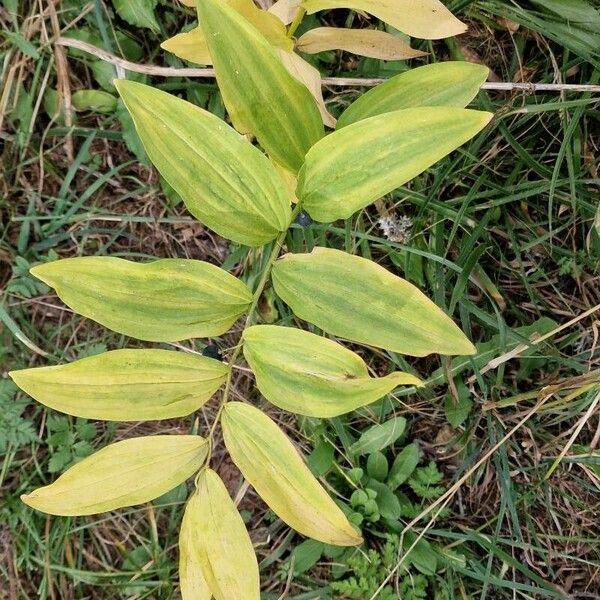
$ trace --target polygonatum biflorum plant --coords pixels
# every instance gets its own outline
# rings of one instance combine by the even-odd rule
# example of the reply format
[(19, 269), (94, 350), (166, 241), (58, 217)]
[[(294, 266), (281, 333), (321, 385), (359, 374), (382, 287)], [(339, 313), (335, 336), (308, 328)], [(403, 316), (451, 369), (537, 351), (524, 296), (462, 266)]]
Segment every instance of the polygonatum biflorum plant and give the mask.
[[(399, 76), (363, 95), (342, 114), (336, 131), (326, 135), (313, 97), (285, 68), (265, 36), (227, 4), (218, 0), (203, 0), (198, 7), (220, 90), (232, 122), (243, 132), (253, 134), (258, 146), (211, 113), (157, 89), (130, 81), (115, 82), (151, 160), (197, 219), (227, 239), (243, 245), (262, 248), (262, 272), (253, 289), (218, 266), (195, 260), (165, 259), (141, 264), (114, 257), (91, 256), (59, 260), (34, 267), (31, 273), (50, 286), (71, 309), (115, 331), (140, 340), (163, 343), (225, 334), (240, 317), (245, 317), (241, 337), (225, 362), (193, 353), (156, 348), (114, 350), (63, 365), (14, 371), (11, 377), (27, 393), (49, 408), (79, 417), (112, 421), (140, 421), (183, 417), (199, 409), (223, 387), (214, 421), (202, 435), (155, 435), (119, 440), (75, 464), (51, 484), (22, 496), (27, 505), (52, 515), (88, 515), (148, 502), (194, 476), (194, 485), (184, 513), (180, 536), (180, 586), (184, 599), (256, 600), (261, 596), (257, 561), (245, 526), (222, 481), (210, 465), (217, 426), (221, 427), (226, 448), (244, 477), (277, 515), (297, 532), (326, 543), (345, 546), (361, 544), (361, 535), (311, 472), (291, 441), (271, 418), (250, 403), (230, 400), (234, 368), (243, 354), (255, 376), (258, 389), (271, 404), (294, 413), (320, 418), (334, 417), (371, 403), (400, 386), (422, 384), (413, 374), (398, 372), (372, 378), (363, 359), (336, 340), (340, 339), (415, 356), (472, 354), (474, 346), (447, 315), (414, 286), (370, 260), (332, 248), (318, 247), (309, 253), (280, 255), (288, 229), (302, 209), (320, 223), (346, 218), (406, 182), (477, 134), (492, 115), (463, 108), (473, 99), (486, 74), (482, 67), (461, 63), (430, 65)], [(299, 319), (311, 323), (331, 338), (292, 327), (255, 324), (257, 305), (268, 282)]]
[[(317, 102), (324, 124), (335, 127), (335, 119), (328, 111), (322, 96), (320, 72), (297, 53), (312, 54), (338, 49), (369, 57), (385, 60), (402, 60), (425, 56), (425, 52), (411, 48), (409, 44), (397, 35), (375, 28), (352, 29), (337, 27), (318, 27), (308, 30), (298, 38), (294, 36), (305, 15), (336, 8), (345, 8), (376, 16), (383, 24), (413, 37), (424, 39), (439, 39), (463, 33), (468, 28), (450, 12), (440, 0), (405, 1), (401, 0), (278, 0), (268, 10), (261, 10), (254, 4), (254, 0), (222, 0), (260, 31), (276, 52), (290, 74), (308, 87)], [(204, 65), (212, 65), (212, 59), (201, 20), (200, 25), (166, 40), (161, 44), (162, 48), (184, 60)], [(180, 0), (187, 6), (196, 6), (198, 0)]]

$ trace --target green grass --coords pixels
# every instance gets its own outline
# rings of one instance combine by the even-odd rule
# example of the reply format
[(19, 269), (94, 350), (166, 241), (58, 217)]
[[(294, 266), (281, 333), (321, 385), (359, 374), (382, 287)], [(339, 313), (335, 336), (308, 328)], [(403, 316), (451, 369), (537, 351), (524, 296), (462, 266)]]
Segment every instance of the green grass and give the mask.
[[(327, 422), (275, 414), (307, 455), (320, 448), (319, 466), (332, 490), (348, 502), (355, 488), (350, 470), (366, 467), (366, 457), (357, 458), (348, 450), (366, 428), (398, 414), (410, 423), (404, 440), (382, 451), (390, 465), (398, 451), (412, 439), (420, 446), (422, 467), (433, 461), (443, 476), (444, 489), (469, 474), (435, 522), (425, 515), (402, 538), (410, 544), (420, 534), (438, 558), (435, 572), (425, 575), (396, 547), (369, 589), (376, 589), (400, 561), (388, 584), (395, 591), (408, 575), (426, 577), (426, 598), (585, 598), (600, 594), (600, 531), (600, 468), (598, 411), (587, 414), (600, 392), (597, 312), (577, 318), (600, 304), (600, 175), (598, 169), (598, 95), (481, 93), (473, 106), (497, 113), (487, 131), (390, 197), (345, 222), (292, 228), (285, 243), (292, 253), (325, 244), (370, 257), (420, 286), (451, 314), (477, 344), (480, 353), (472, 359), (411, 358), (357, 348), (376, 372), (388, 372), (392, 365), (418, 373), (431, 384), (421, 391), (400, 392), (363, 410)], [(95, 59), (81, 53), (67, 51), (68, 71), (61, 74), (39, 27), (52, 31), (50, 19), (33, 3), (3, 1), (0, 52), (2, 68), (0, 211), (0, 366), (3, 385), (10, 369), (72, 360), (87, 354), (133, 343), (73, 314), (27, 274), (27, 266), (57, 257), (109, 254), (137, 259), (168, 256), (200, 258), (222, 265), (254, 283), (264, 257), (259, 251), (231, 247), (194, 221), (148, 167), (122, 110), (108, 114), (80, 111), (72, 131), (60, 115), (48, 115), (50, 92), (67, 76), (72, 90), (101, 87), (94, 77)], [(53, 470), (77, 442), (82, 453), (120, 437), (159, 431), (197, 431), (209, 422), (201, 415), (156, 424), (96, 425), (96, 435), (87, 439), (86, 424), (64, 416), (57, 438), (56, 415), (4, 386), (0, 391), (6, 441), (0, 448), (0, 579), (10, 598), (177, 598), (177, 532), (186, 490), (181, 487), (150, 505), (92, 517), (72, 519), (48, 517), (23, 506), (18, 496), (53, 479)], [(525, 80), (539, 82), (598, 83), (599, 60), (593, 24), (567, 23), (551, 0), (513, 4), (488, 0), (447, 3), (471, 24), (471, 32), (456, 42), (420, 43), (437, 61), (475, 53), (504, 81), (512, 81), (522, 65)], [(329, 586), (367, 568), (357, 557), (316, 552), (273, 517), (250, 490), (242, 502), (261, 565), (265, 598), (337, 598)], [(160, 34), (128, 25), (110, 10), (110, 2), (65, 0), (57, 8), (61, 28), (83, 15), (69, 30), (95, 32), (95, 43), (138, 62), (183, 66), (158, 48), (159, 41), (193, 22), (193, 13), (174, 3), (159, 2)], [(314, 61), (325, 75), (389, 76), (408, 67), (327, 52)], [(198, 80), (147, 78), (150, 83), (225, 115), (215, 84)], [(382, 519), (363, 525), (372, 552), (384, 555), (386, 534), (400, 534), (413, 515), (399, 518), (400, 530)], [(376, 223), (383, 212), (411, 219), (410, 235), (401, 241), (388, 240)], [(217, 453), (215, 464), (234, 493), (242, 480), (223, 454)], [(266, 314), (284, 324), (294, 320), (287, 307), (274, 297)], [(340, 111), (357, 93), (339, 90), (329, 96), (331, 112)], [(537, 334), (549, 337), (498, 364), (491, 363)], [(448, 374), (469, 404), (458, 419)], [(260, 404), (242, 371), (234, 391)], [(528, 414), (528, 418), (480, 467), (474, 465)], [(403, 493), (422, 510), (429, 506), (407, 486)], [(341, 11), (324, 19), (342, 26), (347, 15)], [(236, 342), (233, 335), (216, 341), (224, 352)], [(499, 16), (521, 24), (509, 33)], [(204, 340), (184, 344), (185, 348), (202, 350)]]

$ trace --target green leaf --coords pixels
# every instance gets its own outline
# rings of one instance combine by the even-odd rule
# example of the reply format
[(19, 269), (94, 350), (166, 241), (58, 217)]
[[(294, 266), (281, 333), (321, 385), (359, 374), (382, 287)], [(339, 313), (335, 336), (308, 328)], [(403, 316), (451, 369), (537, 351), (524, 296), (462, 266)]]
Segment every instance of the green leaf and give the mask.
[(117, 107), (117, 98), (110, 93), (100, 90), (93, 90), (79, 90), (73, 93), (71, 100), (74, 108), (80, 111), (88, 110), (99, 113), (108, 114), (114, 112)]
[(309, 468), (314, 475), (318, 477), (324, 475), (332, 466), (334, 458), (334, 448), (328, 441), (322, 440), (313, 450), (307, 458), (307, 463)]
[(299, 575), (311, 569), (320, 559), (323, 553), (325, 546), (323, 543), (312, 539), (308, 539), (295, 546), (291, 554), (291, 560), (293, 560), (293, 567), (294, 575)]
[(279, 297), (290, 306), (298, 317), (316, 325), (328, 333), (357, 342), (415, 356), (424, 356), (431, 353), (448, 354), (473, 354), (476, 349), (449, 317), (414, 286), (370, 260), (333, 249), (316, 248), (309, 254), (289, 254), (276, 261), (273, 270), (274, 289)]
[(39, 265), (31, 269), (31, 273), (53, 288), (64, 303), (78, 313), (120, 333), (147, 341), (174, 341), (196, 337), (209, 337), (225, 333), (251, 304), (252, 295), (246, 285), (225, 271), (206, 262), (183, 259), (164, 259), (142, 264), (113, 257), (80, 257), (61, 260)]
[(401, 517), (401, 506), (398, 499), (386, 484), (374, 480), (370, 480), (367, 487), (378, 493), (375, 500), (381, 516), (387, 519), (395, 520)]
[(360, 437), (350, 448), (350, 452), (355, 455), (374, 453), (394, 444), (404, 432), (406, 425), (406, 419), (402, 417), (393, 417), (384, 423), (375, 425), (366, 430)]
[(416, 443), (411, 443), (402, 450), (396, 457), (393, 463), (388, 477), (387, 484), (392, 490), (396, 489), (402, 484), (407, 481), (414, 471), (420, 460), (420, 453), (419, 448)]
[(113, 4), (118, 15), (125, 21), (131, 25), (138, 27), (151, 29), (154, 32), (159, 32), (160, 28), (155, 16), (154, 10), (158, 0), (113, 0)]
[(40, 54), (36, 46), (24, 37), (23, 34), (18, 31), (14, 31), (2, 30), (0, 34), (8, 40), (25, 55), (35, 60), (40, 60)]
[(203, 223), (224, 237), (242, 244), (260, 246), (273, 239), (288, 227), (291, 214), (290, 204), (281, 178), (266, 156), (220, 119), (199, 107), (154, 88), (135, 82), (120, 80), (115, 85), (133, 118), (136, 128), (150, 159), (165, 179), (181, 197), (189, 211)]
[(358, 210), (396, 189), (466, 142), (483, 129), (492, 117), (490, 113), (451, 107), (419, 107), (400, 110), (364, 119), (334, 132), (314, 145), (307, 154), (305, 163), (300, 171), (297, 192), (305, 210), (317, 221), (326, 222), (349, 217)]
[[(427, 540), (422, 538), (416, 543), (414, 548), (410, 551), (406, 557), (406, 562), (415, 566), (419, 571), (425, 575), (431, 576), (435, 575), (437, 568), (437, 555)], [(416, 539), (416, 535), (413, 531), (407, 530), (405, 532), (403, 544), (405, 552), (413, 544)]]
[(255, 375), (258, 389), (272, 403), (285, 410), (309, 416), (328, 418), (342, 414), (376, 401), (399, 385), (421, 385), (420, 379), (407, 373), (395, 372), (380, 378), (372, 378), (364, 361), (356, 354), (333, 341), (302, 330), (268, 325), (258, 325), (246, 329), (243, 335), (244, 355)]
[(138, 421), (182, 417), (196, 410), (206, 402), (226, 379), (228, 368), (217, 360), (187, 353), (156, 349), (137, 350), (121, 349), (85, 358), (69, 364), (13, 371), (9, 374), (22, 390), (44, 405), (67, 414), (86, 418), (116, 421)]
[(225, 3), (217, 0), (204, 0), (198, 3), (198, 13), (213, 62), (220, 91), (232, 121), (238, 130), (254, 134), (261, 145), (275, 161), (294, 172), (298, 171), (309, 148), (324, 135), (323, 124), (315, 101), (306, 87), (297, 81), (285, 68), (272, 47), (256, 28)]
[(271, 509), (287, 524), (304, 535), (329, 544), (348, 546), (362, 544), (362, 538), (350, 524), (344, 514), (314, 477), (289, 439), (269, 417), (253, 406), (239, 402), (229, 402), (225, 405), (221, 422), (226, 446), (234, 462), (248, 481)]
[[(251, 541), (243, 521), (225, 486), (217, 473), (210, 469), (204, 469), (197, 478), (197, 493), (193, 494), (186, 507), (184, 518), (185, 524), (191, 538), (189, 551), (202, 572), (203, 578), (216, 600), (230, 600), (234, 599), (260, 600), (260, 582), (258, 564)], [(193, 596), (189, 600), (201, 600), (202, 597)]]
[(301, 6), (310, 14), (323, 10), (339, 8), (346, 8), (368, 13), (410, 36), (425, 39), (439, 39), (461, 34), (467, 30), (467, 26), (456, 18), (440, 0), (424, 0), (405, 2), (399, 7), (397, 0), (304, 0)]
[(201, 437), (194, 435), (158, 435), (127, 439), (111, 444), (74, 465), (53, 483), (20, 497), (24, 503), (40, 511), (55, 515), (70, 516), (95, 514), (123, 507), (137, 505), (154, 499), (180, 484), (196, 472), (205, 460), (207, 451), (207, 441)]
[(458, 401), (451, 394), (447, 394), (444, 401), (444, 409), (446, 417), (451, 426), (455, 428), (459, 427), (468, 417), (472, 409), (473, 403), (470, 396), (471, 396), (469, 389), (461, 379), (455, 380), (458, 393)]
[(367, 461), (367, 472), (369, 476), (375, 480), (383, 482), (387, 476), (389, 467), (386, 456), (381, 452), (374, 452), (369, 455)]
[(358, 97), (342, 114), (337, 123), (338, 129), (366, 118), (402, 109), (427, 106), (442, 106), (464, 108), (474, 99), (482, 85), (488, 77), (489, 69), (484, 66), (467, 62), (453, 61), (449, 62), (435, 63), (410, 70), (395, 76)]
[(582, 25), (591, 31), (600, 32), (600, 10), (594, 7), (591, 3), (584, 0), (532, 0), (534, 3), (547, 9), (566, 20), (578, 24)]

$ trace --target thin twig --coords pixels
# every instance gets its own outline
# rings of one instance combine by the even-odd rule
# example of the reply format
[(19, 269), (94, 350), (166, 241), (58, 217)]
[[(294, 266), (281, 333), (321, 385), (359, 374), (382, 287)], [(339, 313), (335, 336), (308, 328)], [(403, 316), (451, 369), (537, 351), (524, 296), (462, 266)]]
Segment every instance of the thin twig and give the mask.
[[(164, 67), (135, 63), (116, 56), (100, 48), (79, 40), (61, 37), (56, 41), (57, 45), (75, 48), (93, 55), (102, 60), (113, 64), (123, 70), (163, 77), (189, 77), (212, 78), (216, 76), (213, 68), (182, 68)], [(482, 89), (490, 91), (523, 91), (528, 93), (545, 92), (585, 92), (600, 93), (600, 85), (559, 84), (496, 82), (488, 82), (483, 84)], [(356, 78), (324, 77), (322, 81), (324, 85), (340, 87), (373, 87), (385, 81), (381, 78), (370, 78), (366, 79)]]

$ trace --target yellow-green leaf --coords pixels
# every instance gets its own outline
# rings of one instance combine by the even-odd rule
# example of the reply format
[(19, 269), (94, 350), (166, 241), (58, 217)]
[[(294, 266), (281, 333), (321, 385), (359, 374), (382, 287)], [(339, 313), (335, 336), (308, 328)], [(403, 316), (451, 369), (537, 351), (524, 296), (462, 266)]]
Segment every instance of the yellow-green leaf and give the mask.
[(365, 118), (402, 109), (423, 106), (446, 106), (462, 108), (468, 105), (475, 97), (488, 76), (490, 70), (485, 66), (459, 61), (452, 61), (432, 64), (413, 69), (395, 76), (368, 91), (352, 103), (341, 115), (337, 125), (338, 129)]
[[(249, 22), (256, 27), (273, 46), (281, 48), (289, 52), (293, 49), (293, 42), (286, 34), (286, 30), (282, 22), (272, 13), (259, 9), (252, 0), (223, 0)], [(204, 34), (201, 27), (197, 27), (188, 32), (179, 34), (163, 42), (160, 47), (185, 60), (209, 66), (212, 62)]]
[(405, 1), (400, 4), (397, 0), (303, 0), (302, 5), (309, 15), (318, 11), (339, 8), (345, 8), (368, 13), (401, 31), (413, 37), (425, 39), (439, 39), (461, 34), (467, 30), (467, 26), (455, 17), (444, 5), (440, 0), (416, 0)]
[(80, 257), (61, 260), (39, 265), (31, 269), (31, 273), (54, 289), (62, 301), (76, 312), (122, 334), (148, 341), (176, 341), (189, 338), (217, 336), (227, 331), (251, 304), (252, 296), (246, 285), (225, 271), (206, 262), (184, 259), (163, 259), (143, 264), (112, 257)]
[(207, 585), (216, 600), (260, 600), (260, 581), (257, 561), (252, 544), (242, 519), (219, 476), (212, 470), (205, 468), (198, 477), (196, 493), (192, 495), (186, 507), (184, 519), (191, 541), (191, 551), (194, 563), (200, 567)]
[(273, 404), (285, 410), (313, 417), (328, 418), (340, 415), (374, 402), (400, 385), (421, 385), (421, 380), (409, 373), (395, 372), (380, 378), (370, 378), (367, 366), (360, 356), (333, 341), (299, 329), (266, 325), (258, 325), (246, 329), (243, 335), (243, 347), (244, 355), (255, 375), (258, 389)]
[(161, 43), (161, 48), (175, 55), (179, 58), (187, 61), (203, 65), (211, 65), (212, 61), (204, 35), (200, 27), (197, 27), (187, 32), (180, 33), (166, 40)]
[(198, 4), (198, 12), (213, 61), (220, 91), (229, 114), (237, 128), (253, 133), (261, 145), (274, 160), (294, 172), (298, 171), (309, 148), (325, 134), (317, 106), (309, 91), (286, 70), (274, 49), (258, 30), (228, 5), (218, 0), (204, 0)]
[(191, 515), (191, 508), (195, 504), (190, 500), (187, 506), (181, 523), (179, 535), (179, 575), (180, 593), (183, 600), (209, 600), (213, 597), (203, 572), (200, 558), (194, 548), (194, 541), (198, 534), (194, 526), (193, 519)]
[(233, 460), (244, 476), (273, 511), (287, 524), (304, 535), (329, 544), (347, 546), (360, 544), (362, 539), (324, 489), (311, 473), (302, 458), (289, 439), (269, 417), (253, 406), (238, 402), (228, 402), (223, 411), (222, 424), (225, 443)]
[(68, 470), (53, 483), (20, 497), (24, 503), (40, 511), (55, 515), (70, 516), (94, 514), (139, 504), (152, 500), (172, 489), (193, 475), (203, 465), (207, 452), (207, 441), (201, 437), (194, 435), (158, 435), (127, 439), (111, 444), (79, 462)]
[(492, 117), (490, 113), (451, 107), (420, 107), (400, 110), (372, 117), (352, 124), (327, 136), (310, 149), (299, 175), (298, 196), (302, 201), (304, 209), (317, 221), (326, 222), (349, 217), (355, 212), (402, 185), (466, 142), (483, 129)]
[(274, 46), (290, 52), (293, 48), (293, 42), (287, 35), (286, 28), (277, 16), (267, 11), (261, 9), (257, 7), (253, 0), (225, 0), (225, 2), (246, 19), (250, 23)]
[(288, 227), (291, 210), (280, 178), (267, 157), (233, 129), (216, 116), (192, 104), (149, 86), (130, 81), (119, 80), (115, 84), (134, 122), (148, 156), (161, 174), (182, 198), (189, 211), (203, 223), (224, 237), (246, 245), (259, 246), (271, 240)]
[(284, 65), (291, 75), (308, 88), (308, 89), (317, 103), (323, 122), (328, 127), (335, 128), (336, 124), (336, 119), (328, 112), (322, 93), (322, 78), (320, 73), (317, 69), (294, 52), (287, 52), (280, 49), (278, 53)]
[(477, 350), (451, 319), (415, 286), (391, 273), (373, 261), (334, 249), (316, 248), (309, 254), (288, 254), (276, 262), (273, 269), (273, 283), (277, 295), (290, 306), (298, 317), (316, 325), (328, 333), (353, 341), (413, 356), (423, 356), (433, 353), (449, 355), (473, 354)]
[(196, 410), (208, 400), (226, 379), (228, 368), (222, 362), (203, 356), (159, 349), (121, 349), (81, 359), (70, 364), (12, 371), (10, 375), (17, 385), (36, 400), (46, 406), (64, 413), (84, 418), (117, 421), (138, 421), (182, 417)]
[(302, 52), (313, 54), (330, 50), (341, 49), (358, 55), (387, 60), (403, 60), (423, 56), (428, 53), (413, 49), (405, 42), (399, 38), (388, 33), (373, 29), (355, 29), (324, 27), (320, 27), (310, 30), (303, 34), (297, 41), (297, 49)]

